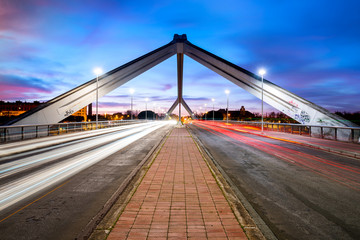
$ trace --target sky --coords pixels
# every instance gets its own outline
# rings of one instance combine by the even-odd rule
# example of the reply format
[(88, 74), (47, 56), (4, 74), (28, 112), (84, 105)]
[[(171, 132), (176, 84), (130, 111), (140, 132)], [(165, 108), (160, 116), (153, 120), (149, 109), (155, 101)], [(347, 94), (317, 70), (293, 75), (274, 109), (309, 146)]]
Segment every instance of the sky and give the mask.
[[(0, 101), (47, 101), (94, 78), (93, 68), (100, 67), (107, 72), (170, 42), (175, 34), (186, 34), (189, 42), (256, 74), (261, 67), (266, 69), (266, 79), (332, 112), (339, 111), (355, 112), (360, 111), (360, 13), (360, 1), (356, 0), (309, 1), (289, 0), (210, 0), (184, 1), (160, 0), (155, 1), (147, 0), (93, 0), (0, 0)], [(122, 112), (130, 109), (130, 88), (134, 88), (134, 109), (139, 111), (147, 108), (159, 112), (167, 111), (177, 97), (176, 55), (123, 85), (99, 100), (100, 113)], [(261, 112), (261, 101), (252, 95), (193, 60), (185, 56), (184, 61), (184, 98), (194, 112), (202, 112), (214, 109), (226, 108), (227, 97), (224, 91), (229, 90), (229, 110), (240, 109), (243, 105), (248, 111)], [(268, 112), (277, 110), (266, 104), (263, 111)], [(210, 100), (215, 99), (214, 105)]]

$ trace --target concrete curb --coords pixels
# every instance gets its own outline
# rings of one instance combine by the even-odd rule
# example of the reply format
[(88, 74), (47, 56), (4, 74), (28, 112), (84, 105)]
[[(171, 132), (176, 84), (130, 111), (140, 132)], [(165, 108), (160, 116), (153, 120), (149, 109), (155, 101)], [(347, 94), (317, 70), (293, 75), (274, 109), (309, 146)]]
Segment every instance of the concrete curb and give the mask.
[(247, 200), (243, 194), (241, 193), (222, 168), (212, 156), (202, 143), (200, 139), (195, 136), (192, 132), (191, 128), (188, 127), (191, 136), (194, 140), (197, 146), (208, 166), (213, 173), (219, 185), (227, 199), (234, 213), (243, 227), (246, 232), (248, 239), (253, 240), (258, 239), (262, 239), (277, 240), (277, 238), (251, 205)]

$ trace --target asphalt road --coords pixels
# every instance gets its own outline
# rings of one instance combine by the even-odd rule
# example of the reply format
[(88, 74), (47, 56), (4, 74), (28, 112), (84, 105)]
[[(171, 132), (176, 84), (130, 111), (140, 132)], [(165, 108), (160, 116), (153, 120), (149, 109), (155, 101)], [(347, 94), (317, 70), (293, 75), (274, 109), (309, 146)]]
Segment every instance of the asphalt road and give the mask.
[(171, 129), (172, 125), (168, 125), (150, 124), (138, 124), (134, 127), (129, 126), (65, 135), (28, 141), (24, 144), (18, 143), (13, 143), (6, 145), (1, 145), (0, 158), (0, 239), (74, 239), (86, 225), (102, 208), (106, 202), (130, 173), (145, 157), (152, 148), (166, 135), (167, 131)]
[(207, 150), (221, 167), (237, 189), (242, 193), (257, 213), (278, 239), (360, 239), (360, 160), (346, 157), (286, 142), (240, 132), (215, 126), (210, 126), (199, 122), (189, 126), (191, 131), (202, 143)]

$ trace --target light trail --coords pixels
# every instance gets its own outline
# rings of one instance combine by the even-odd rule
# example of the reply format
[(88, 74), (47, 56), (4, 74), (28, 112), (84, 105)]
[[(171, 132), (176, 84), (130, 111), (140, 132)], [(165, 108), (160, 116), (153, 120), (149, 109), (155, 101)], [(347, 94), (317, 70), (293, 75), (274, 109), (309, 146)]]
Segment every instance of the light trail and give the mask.
[(226, 137), (236, 140), (231, 142), (238, 145), (242, 143), (256, 148), (271, 155), (275, 156), (292, 164), (294, 164), (330, 179), (355, 190), (360, 191), (360, 171), (359, 167), (346, 165), (332, 160), (322, 158), (288, 148), (242, 135), (232, 131), (236, 131), (236, 127), (226, 126), (222, 126), (218, 123), (206, 123), (195, 121), (194, 124), (211, 133), (221, 137), (227, 141), (230, 141)]
[[(148, 123), (141, 126), (137, 125), (129, 129), (124, 132), (116, 133), (112, 135), (99, 136), (98, 139), (91, 139), (89, 145), (82, 142), (77, 148), (73, 150), (73, 146), (67, 146), (59, 150), (60, 152), (54, 150), (46, 154), (58, 154), (56, 158), (62, 158), (70, 153), (78, 152), (80, 149), (83, 150), (87, 148), (80, 146), (82, 144), (88, 147), (98, 146), (74, 157), (70, 157), (64, 161), (58, 162), (52, 165), (5, 184), (0, 187), (0, 211), (12, 205), (17, 202), (30, 196), (52, 185), (60, 182), (66, 179), (109, 156), (132, 143), (156, 130), (174, 122), (168, 121), (162, 122)], [(62, 154), (61, 152), (65, 152), (66, 148), (67, 153)], [(47, 162), (45, 158), (43, 161)]]
[[(56, 149), (38, 154), (34, 156), (22, 158), (0, 165), (0, 179), (17, 172), (25, 170), (35, 166), (62, 158), (85, 150), (96, 146), (100, 144), (105, 144), (108, 142), (113, 141), (144, 130), (150, 126), (147, 125), (143, 125), (139, 126), (136, 126), (136, 128), (125, 128), (125, 130), (123, 128), (116, 130), (110, 132), (110, 135), (107, 130), (107, 135), (102, 135), (100, 139), (97, 135), (92, 134), (90, 138), (82, 139), (81, 141), (75, 142), (72, 141), (66, 144), (59, 146), (52, 147)], [(53, 141), (54, 144), (58, 144), (59, 142)], [(124, 131), (119, 132), (119, 130), (124, 130)], [(87, 137), (90, 135), (86, 135)], [(64, 141), (62, 138), (62, 142)], [(69, 148), (69, 144), (71, 147)], [(73, 138), (70, 139), (73, 140)]]
[(69, 134), (61, 135), (46, 137), (35, 139), (27, 140), (0, 145), (0, 157), (1, 157), (0, 161), (4, 159), (8, 156), (12, 157), (14, 154), (28, 151), (55, 145), (56, 144), (61, 144), (67, 142), (78, 140), (81, 140), (85, 138), (97, 136), (102, 135), (108, 133), (115, 132), (120, 130), (133, 128), (139, 126), (143, 126), (149, 123), (140, 123), (135, 125), (131, 124), (123, 126), (115, 127), (111, 128), (101, 129), (90, 131), (80, 132)]

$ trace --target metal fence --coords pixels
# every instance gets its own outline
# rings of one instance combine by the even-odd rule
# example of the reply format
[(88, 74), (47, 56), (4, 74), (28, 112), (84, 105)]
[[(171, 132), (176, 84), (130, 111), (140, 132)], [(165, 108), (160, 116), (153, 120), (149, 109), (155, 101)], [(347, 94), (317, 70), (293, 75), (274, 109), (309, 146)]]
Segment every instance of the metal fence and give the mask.
[[(0, 126), (0, 143), (23, 140), (42, 137), (58, 135), (68, 133), (84, 131), (92, 130), (96, 130), (96, 122), (73, 122), (71, 123), (58, 123), (54, 124), (32, 125), (3, 126)], [(130, 124), (140, 123), (145, 121), (139, 120), (121, 120), (117, 121), (98, 121), (98, 129), (113, 127)]]
[[(264, 122), (264, 130), (270, 131), (274, 131), (307, 136), (311, 137), (341, 141), (347, 142), (360, 143), (360, 127), (351, 127), (333, 126), (311, 125), (292, 124), (284, 123), (274, 123)], [(236, 121), (228, 121), (234, 124), (238, 124), (257, 127), (257, 128), (261, 128), (261, 122)]]
[[(38, 125), (0, 126), (0, 143), (50, 136), (58, 135), (67, 133), (94, 130), (96, 129), (96, 122), (74, 122), (72, 123), (62, 123)], [(346, 127), (330, 126), (308, 125), (281, 123), (274, 123), (264, 122), (264, 130), (281, 132), (325, 139), (357, 143), (360, 143), (360, 127)], [(144, 122), (146, 120), (121, 120), (117, 121), (98, 121), (98, 127), (100, 129)], [(230, 123), (261, 128), (261, 122), (237, 121), (229, 121)]]

